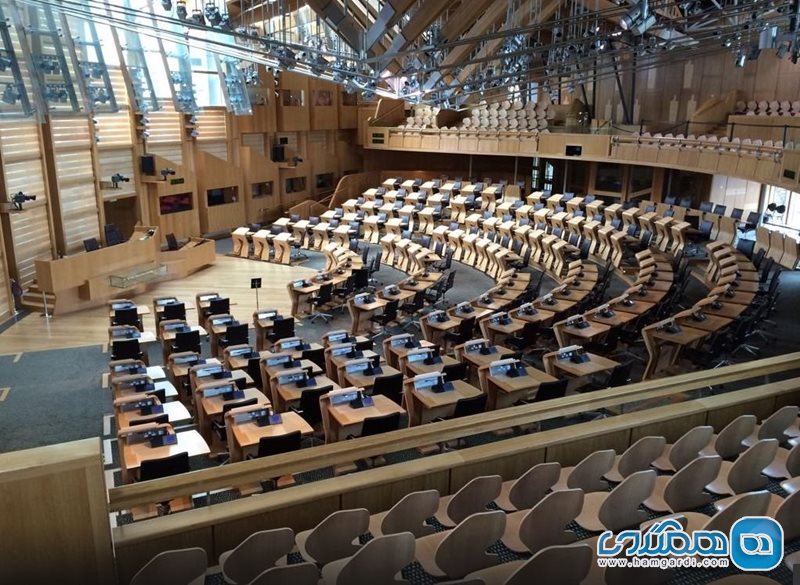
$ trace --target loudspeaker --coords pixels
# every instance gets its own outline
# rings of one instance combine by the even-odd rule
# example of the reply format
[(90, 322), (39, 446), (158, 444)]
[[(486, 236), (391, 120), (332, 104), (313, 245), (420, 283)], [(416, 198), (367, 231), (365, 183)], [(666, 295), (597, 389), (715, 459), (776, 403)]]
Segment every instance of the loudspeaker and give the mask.
[(140, 169), (142, 174), (149, 175), (155, 175), (156, 171), (155, 164), (155, 157), (152, 155), (141, 155), (140, 158)]
[(281, 162), (285, 161), (285, 145), (273, 145), (272, 150), (272, 158), (271, 156), (273, 162)]

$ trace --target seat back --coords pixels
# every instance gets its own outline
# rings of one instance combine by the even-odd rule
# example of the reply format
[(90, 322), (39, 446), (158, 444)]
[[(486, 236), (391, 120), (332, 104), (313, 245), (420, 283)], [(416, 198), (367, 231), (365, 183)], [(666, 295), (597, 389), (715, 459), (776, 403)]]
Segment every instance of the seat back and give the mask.
[(175, 339), (173, 344), (176, 352), (182, 352), (189, 351), (200, 353), (200, 335), (199, 331), (186, 331), (176, 333)]
[(741, 442), (753, 433), (757, 423), (757, 418), (753, 415), (743, 415), (736, 418), (720, 431), (714, 443), (714, 449), (719, 456), (723, 459), (730, 459), (735, 457), (744, 451), (746, 447)]
[(302, 412), (302, 417), (307, 423), (313, 427), (322, 421), (322, 417), (320, 403), (320, 397), (332, 390), (334, 388), (331, 385), (320, 388), (311, 388), (303, 389), (301, 393), (300, 404), (300, 408)]
[(205, 578), (205, 573), (208, 567), (206, 550), (198, 547), (162, 552), (151, 559), (130, 581), (130, 585), (174, 585), (178, 584), (197, 585), (203, 585)]
[[(630, 380), (631, 371), (633, 363), (629, 361), (620, 364), (614, 367), (608, 379), (608, 387), (618, 387), (627, 384)], [(613, 329), (612, 332), (616, 331), (620, 331), (617, 329)]]
[(382, 395), (387, 397), (399, 405), (402, 401), (403, 383), (403, 373), (376, 377), (374, 383), (372, 391), (373, 395)]
[(395, 575), (408, 565), (414, 560), (415, 548), (415, 542), (414, 535), (408, 532), (379, 536), (368, 542), (345, 563), (336, 579), (336, 583), (331, 585), (347, 585), (363, 583), (387, 584), (395, 582)]
[(220, 559), (220, 567), (226, 582), (239, 583), (249, 583), (266, 570), (274, 566), (276, 562), (287, 555), (293, 549), (295, 539), (293, 530), (289, 528), (279, 528), (252, 533), (225, 557)]
[(765, 516), (770, 502), (771, 496), (769, 492), (765, 490), (747, 493), (736, 499), (727, 507), (713, 516), (702, 528), (704, 530), (718, 530), (727, 534), (735, 522), (739, 519), (746, 516)]
[(765, 439), (772, 438), (777, 439), (782, 442), (786, 440), (785, 431), (796, 423), (800, 408), (797, 406), (785, 406), (774, 413), (764, 420), (759, 428), (758, 435), (758, 439)]
[(552, 492), (547, 495), (530, 510), (521, 521), (519, 529), (519, 537), (523, 544), (533, 553), (553, 545), (569, 544), (577, 539), (576, 535), (573, 531), (564, 529), (580, 514), (584, 504), (584, 492), (579, 489), (569, 489)]
[(315, 298), (314, 302), (318, 305), (328, 303), (332, 301), (333, 295), (333, 283), (329, 283), (321, 286)]
[(288, 317), (289, 318), (278, 319), (273, 322), (272, 336), (279, 340), (288, 337), (293, 337), (295, 334), (295, 325), (294, 318)]
[(89, 252), (97, 250), (101, 247), (97, 239), (98, 238), (91, 238), (83, 240), (84, 248), (86, 252)]
[(598, 491), (603, 491), (607, 488), (607, 484), (602, 477), (612, 469), (616, 454), (613, 449), (596, 451), (590, 454), (575, 466), (569, 476), (567, 482), (568, 488), (577, 488), (582, 489), (586, 493)]
[(136, 306), (124, 309), (119, 309), (115, 310), (113, 320), (115, 325), (127, 325), (138, 326), (139, 322), (138, 310)]
[(209, 301), (209, 306), (207, 312), (208, 315), (224, 315), (230, 313), (230, 300), (227, 298), (216, 298)]
[(129, 359), (139, 359), (142, 354), (138, 339), (129, 339), (125, 340), (114, 341), (112, 344), (112, 360)]
[(340, 510), (333, 513), (320, 522), (309, 534), (305, 544), (306, 553), (320, 565), (324, 565), (335, 560), (351, 556), (357, 552), (360, 546), (351, 543), (368, 530), (369, 520), (369, 511), (361, 507), (361, 509)]
[(618, 462), (618, 469), (622, 477), (627, 477), (635, 472), (648, 469), (651, 463), (663, 453), (666, 443), (666, 438), (657, 436), (644, 437), (636, 442), (623, 453)]
[(397, 318), (398, 304), (399, 304), (397, 300), (393, 300), (388, 303), (385, 307), (382, 316), (384, 323), (386, 323), (394, 320)]
[(304, 350), (302, 354), (302, 359), (306, 359), (312, 362), (319, 367), (324, 370), (325, 368), (324, 348), (318, 348), (314, 349)]
[(459, 362), (455, 364), (445, 365), (442, 370), (445, 380), (445, 381), (452, 382), (456, 380), (463, 380), (467, 377), (468, 371), (468, 364), (465, 362)]
[(564, 546), (551, 546), (539, 551), (519, 568), (505, 581), (504, 585), (529, 585), (533, 583), (557, 583), (561, 585), (579, 585), (588, 575), (593, 557), (591, 545), (578, 543)]
[(786, 467), (790, 477), (794, 478), (800, 476), (800, 442), (792, 448), (787, 456), (786, 463)]
[(249, 326), (245, 323), (241, 323), (243, 324), (227, 326), (225, 334), (225, 345), (236, 345), (247, 344), (249, 341)]
[(363, 422), (361, 436), (372, 436), (399, 429), (400, 417), (400, 412), (396, 412), (390, 414), (365, 418)]
[(636, 525), (637, 526), (647, 519), (647, 513), (640, 510), (640, 506), (652, 493), (655, 486), (657, 474), (655, 470), (649, 469), (634, 472), (627, 476), (620, 484), (615, 487), (602, 504), (598, 513), (598, 518), (607, 529), (617, 531)]
[(146, 424), (158, 424), (169, 423), (169, 414), (164, 413), (154, 417), (150, 417), (142, 419), (131, 419), (127, 422), (129, 426), (136, 426)]
[(713, 428), (710, 426), (697, 426), (688, 431), (673, 444), (669, 455), (669, 459), (676, 471), (680, 469), (698, 456), (700, 450), (704, 448), (709, 442), (713, 434)]
[(409, 532), (418, 538), (434, 532), (434, 528), (424, 522), (436, 513), (440, 497), (438, 490), (426, 490), (407, 494), (388, 511), (381, 522), (381, 533), (386, 534), (392, 534), (404, 532)]
[(179, 249), (178, 241), (174, 233), (168, 233), (165, 237), (167, 245), (169, 251), (175, 251)]
[(300, 429), (287, 434), (271, 436), (264, 436), (259, 439), (258, 451), (257, 456), (258, 458), (299, 450), (301, 446), (302, 435)]
[(163, 306), (162, 319), (167, 320), (186, 320), (186, 311), (185, 304), (181, 302), (169, 303)]
[(535, 465), (517, 479), (511, 487), (509, 493), (509, 500), (518, 510), (529, 509), (538, 504), (559, 478), (561, 467), (558, 462), (549, 462)]
[(502, 477), (497, 475), (481, 476), (474, 478), (462, 487), (449, 501), (447, 507), (447, 516), (457, 524), (473, 514), (485, 511), (490, 502), (499, 496), (502, 485)]
[(800, 491), (797, 491), (784, 499), (779, 505), (774, 514), (774, 519), (782, 526), (784, 533), (784, 541), (788, 542), (800, 537)]
[(500, 558), (495, 554), (487, 554), (486, 550), (502, 536), (506, 522), (506, 516), (504, 512), (497, 510), (476, 513), (465, 519), (449, 532), (439, 545), (435, 553), (435, 564), (450, 578), (462, 578), (468, 574), (498, 563)]
[(548, 382), (542, 382), (538, 388), (535, 396), (533, 402), (539, 402), (564, 397), (567, 391), (568, 379), (564, 378), (556, 381)]
[(462, 398), (457, 401), (453, 416), (453, 418), (457, 418), (479, 414), (485, 411), (488, 398), (487, 394), (481, 394), (474, 397), (468, 398)]
[(157, 459), (146, 459), (142, 461), (139, 471), (139, 477), (140, 481), (146, 481), (171, 476), (189, 471), (189, 458), (187, 452), (183, 452)]
[(728, 477), (728, 484), (736, 494), (753, 491), (764, 488), (769, 480), (760, 472), (774, 460), (779, 444), (776, 439), (763, 439), (754, 444), (738, 457), (731, 467)]
[(680, 512), (694, 509), (708, 504), (712, 501), (711, 495), (704, 491), (705, 486), (712, 482), (718, 475), (721, 468), (722, 457), (716, 456), (699, 456), (676, 472), (665, 485), (663, 497), (668, 506), (675, 512)]

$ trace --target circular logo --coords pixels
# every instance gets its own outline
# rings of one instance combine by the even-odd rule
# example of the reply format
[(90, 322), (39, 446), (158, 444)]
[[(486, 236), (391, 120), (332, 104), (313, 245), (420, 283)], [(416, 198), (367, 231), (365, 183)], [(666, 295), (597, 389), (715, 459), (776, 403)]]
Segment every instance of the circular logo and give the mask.
[(771, 517), (749, 516), (737, 520), (733, 525), (730, 532), (730, 548), (731, 560), (736, 567), (746, 571), (770, 571), (779, 565), (783, 557), (784, 532), (781, 525)]

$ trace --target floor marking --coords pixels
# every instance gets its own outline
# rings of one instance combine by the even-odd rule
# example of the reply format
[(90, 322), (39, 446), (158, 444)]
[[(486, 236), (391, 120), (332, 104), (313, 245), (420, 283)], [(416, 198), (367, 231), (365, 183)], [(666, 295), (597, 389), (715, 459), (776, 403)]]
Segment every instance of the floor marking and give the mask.
[(107, 436), (111, 434), (111, 422), (113, 415), (105, 415), (103, 418), (103, 436)]
[(113, 456), (111, 444), (111, 439), (107, 439), (103, 441), (103, 461), (104, 465), (109, 465), (113, 463)]
[(5, 387), (0, 389), (0, 402), (1, 402), (5, 401), (10, 391), (10, 387)]
[[(117, 513), (113, 512), (109, 514), (109, 521), (111, 528), (113, 528), (117, 527)], [(111, 485), (109, 484), (107, 483), (107, 485)], [(108, 482), (108, 477), (107, 480)]]
[(17, 353), (14, 358), (13, 363), (18, 363), (21, 358), (24, 352), (19, 352), (21, 353)]
[(101, 389), (105, 389), (108, 388), (109, 384), (109, 373), (107, 372), (102, 374), (101, 379)]
[(101, 352), (105, 354), (106, 353), (108, 353), (108, 343), (103, 343), (101, 346)]

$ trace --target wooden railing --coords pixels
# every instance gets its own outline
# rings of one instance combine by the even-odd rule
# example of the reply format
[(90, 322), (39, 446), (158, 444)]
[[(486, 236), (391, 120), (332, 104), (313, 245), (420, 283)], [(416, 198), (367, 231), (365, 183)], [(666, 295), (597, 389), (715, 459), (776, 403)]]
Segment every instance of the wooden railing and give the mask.
[(129, 509), (134, 506), (261, 481), (266, 478), (309, 471), (403, 450), (429, 446), (477, 434), (524, 426), (550, 419), (603, 409), (622, 408), (632, 403), (679, 396), (690, 391), (714, 385), (747, 380), (800, 368), (800, 352), (771, 358), (639, 383), (543, 402), (482, 413), (478, 415), (407, 428), (376, 436), (335, 443), (262, 459), (258, 459), (179, 475), (173, 477), (109, 489), (109, 507), (114, 511)]
[[(557, 461), (564, 465), (573, 465), (594, 450), (612, 448), (619, 453), (644, 436), (661, 435), (673, 441), (694, 426), (708, 424), (718, 431), (739, 415), (747, 412), (763, 419), (783, 406), (800, 402), (800, 377), (744, 389), (540, 432), (321, 481), (115, 528), (113, 532), (120, 583), (127, 583), (131, 575), (156, 553), (173, 548), (200, 546), (207, 550), (212, 564), (220, 553), (235, 546), (254, 531), (287, 526), (297, 531), (310, 528), (335, 510), (364, 507), (373, 513), (388, 509), (407, 493), (422, 489), (437, 489), (442, 495), (454, 493), (476, 475), (499, 474), (505, 479), (517, 477), (535, 463)], [(800, 354), (751, 363), (752, 370), (748, 375), (737, 366), (705, 372), (700, 385), (745, 377), (750, 378), (796, 367)], [(671, 384), (672, 379), (659, 381), (663, 389), (641, 393), (652, 397), (688, 390), (698, 386), (687, 381)], [(482, 414), (480, 419), (470, 421), (473, 433), (490, 430), (495, 425), (479, 423), (499, 412)], [(547, 417), (571, 415), (575, 410), (559, 401), (562, 405)], [(409, 429), (432, 435), (438, 423)], [(270, 467), (272, 475), (287, 467), (287, 457), (280, 456), (285, 462)], [(333, 447), (346, 447), (360, 443), (362, 455), (366, 450), (362, 441), (354, 440)], [(532, 412), (528, 407), (506, 409), (503, 415), (523, 411)], [(445, 432), (425, 440), (443, 440), (450, 435)], [(393, 451), (405, 445), (395, 438)], [(317, 462), (323, 466), (331, 465), (328, 457)], [(520, 415), (519, 420), (532, 421), (534, 417)], [(209, 471), (223, 473), (229, 470), (223, 467)], [(608, 403), (608, 398), (599, 398), (598, 403)], [(611, 391), (623, 392), (628, 387)]]

